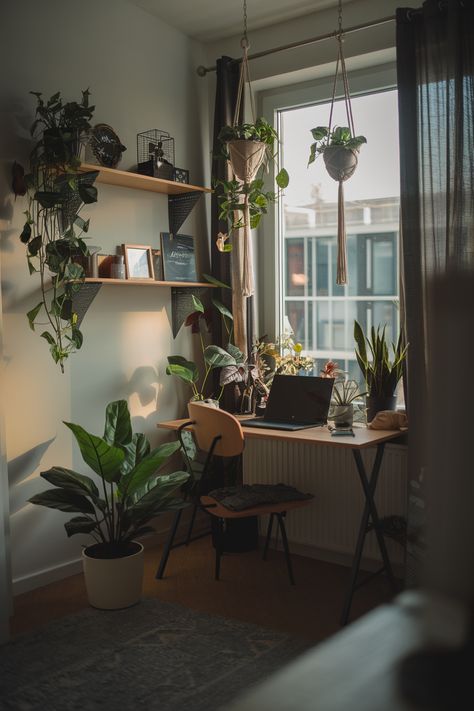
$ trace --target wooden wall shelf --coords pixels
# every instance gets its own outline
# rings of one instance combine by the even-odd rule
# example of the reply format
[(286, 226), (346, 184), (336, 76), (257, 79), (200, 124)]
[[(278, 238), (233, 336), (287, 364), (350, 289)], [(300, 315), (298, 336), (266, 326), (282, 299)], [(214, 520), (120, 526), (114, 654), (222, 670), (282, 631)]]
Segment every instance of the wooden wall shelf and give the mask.
[(217, 288), (216, 285), (205, 282), (186, 282), (164, 281), (159, 281), (144, 279), (123, 279), (107, 278), (85, 278), (84, 282), (105, 285), (136, 286), (146, 286), (165, 287), (182, 288), (197, 287), (202, 288), (206, 287), (211, 288)]
[(169, 195), (179, 195), (192, 192), (207, 193), (213, 192), (208, 188), (166, 180), (131, 172), (108, 168), (103, 166), (85, 163), (82, 163), (79, 170), (82, 172), (99, 171), (97, 182), (128, 188), (144, 190)]

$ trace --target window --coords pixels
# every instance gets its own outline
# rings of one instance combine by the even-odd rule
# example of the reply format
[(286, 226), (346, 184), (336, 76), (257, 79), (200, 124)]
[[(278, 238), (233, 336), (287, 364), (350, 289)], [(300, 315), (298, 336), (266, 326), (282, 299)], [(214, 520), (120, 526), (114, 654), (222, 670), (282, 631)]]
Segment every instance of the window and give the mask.
[[(278, 110), (278, 121), (281, 143), (281, 162), (290, 174), (291, 182), (284, 194), (279, 228), (281, 277), (280, 302), (280, 332), (291, 329), (304, 348), (304, 353), (317, 359), (317, 370), (331, 357), (352, 377), (360, 382), (361, 376), (354, 354), (353, 323), (356, 318), (365, 330), (386, 324), (389, 340), (396, 340), (399, 326), (398, 295), (398, 242), (399, 186), (397, 104), (396, 90), (360, 95), (352, 101), (356, 131), (366, 136), (368, 143), (361, 148), (358, 167), (353, 177), (344, 184), (348, 269), (348, 285), (336, 285), (337, 183), (327, 175), (321, 156), (307, 169), (307, 164), (311, 139), (310, 128), (328, 124), (329, 103)], [(334, 125), (346, 125), (344, 102), (338, 102), (335, 107)]]

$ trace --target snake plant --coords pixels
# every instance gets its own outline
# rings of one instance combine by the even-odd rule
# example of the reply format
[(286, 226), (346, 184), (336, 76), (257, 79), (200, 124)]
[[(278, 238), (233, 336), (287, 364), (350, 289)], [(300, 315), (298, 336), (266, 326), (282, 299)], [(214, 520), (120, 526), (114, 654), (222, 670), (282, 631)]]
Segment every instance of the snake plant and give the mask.
[(394, 395), (397, 385), (402, 376), (403, 362), (406, 356), (408, 345), (404, 345), (401, 331), (396, 344), (392, 343), (393, 358), (389, 357), (389, 349), (386, 337), (386, 325), (371, 328), (370, 337), (365, 336), (359, 323), (354, 321), (354, 336), (357, 346), (355, 352), (357, 360), (365, 379), (369, 396), (390, 397)]

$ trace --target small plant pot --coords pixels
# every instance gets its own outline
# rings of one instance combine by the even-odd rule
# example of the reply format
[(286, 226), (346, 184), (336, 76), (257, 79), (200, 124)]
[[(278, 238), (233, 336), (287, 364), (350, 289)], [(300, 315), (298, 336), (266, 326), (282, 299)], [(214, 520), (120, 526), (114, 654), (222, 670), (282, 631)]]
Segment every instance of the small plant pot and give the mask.
[(246, 183), (250, 183), (254, 178), (263, 161), (265, 156), (266, 146), (263, 142), (245, 139), (237, 139), (227, 142), (230, 158), (230, 162), (234, 175), (240, 180)]
[(90, 605), (99, 609), (109, 610), (127, 608), (139, 602), (142, 592), (144, 568), (144, 547), (134, 540), (130, 545), (130, 554), (119, 558), (103, 558), (95, 557), (94, 553), (98, 550), (96, 544), (87, 547), (82, 551), (83, 568), (88, 598)]
[(397, 396), (366, 396), (367, 422), (371, 422), (377, 413), (386, 410), (394, 411), (396, 408)]
[(358, 162), (358, 154), (356, 150), (339, 146), (327, 146), (323, 152), (323, 157), (327, 171), (332, 178), (337, 181), (345, 181), (353, 175), (356, 169)]
[(343, 405), (334, 405), (331, 410), (332, 419), (336, 428), (341, 427), (351, 427), (353, 423), (353, 403)]

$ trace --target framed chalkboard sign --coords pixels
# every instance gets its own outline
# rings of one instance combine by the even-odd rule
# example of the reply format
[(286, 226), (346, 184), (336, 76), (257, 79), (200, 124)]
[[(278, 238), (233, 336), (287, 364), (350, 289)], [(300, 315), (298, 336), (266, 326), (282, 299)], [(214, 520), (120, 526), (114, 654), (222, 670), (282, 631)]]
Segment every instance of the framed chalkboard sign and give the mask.
[(194, 240), (192, 236), (179, 234), (161, 233), (161, 248), (164, 280), (178, 282), (197, 282)]
[(122, 158), (122, 154), (126, 149), (113, 129), (108, 124), (98, 124), (93, 127), (89, 141), (92, 152), (94, 156), (101, 165), (111, 168), (115, 168)]

